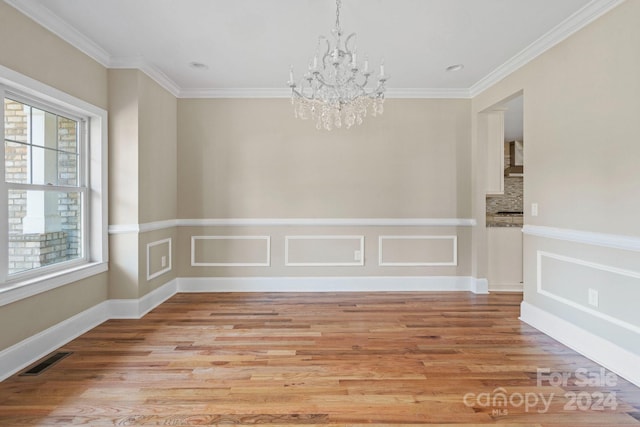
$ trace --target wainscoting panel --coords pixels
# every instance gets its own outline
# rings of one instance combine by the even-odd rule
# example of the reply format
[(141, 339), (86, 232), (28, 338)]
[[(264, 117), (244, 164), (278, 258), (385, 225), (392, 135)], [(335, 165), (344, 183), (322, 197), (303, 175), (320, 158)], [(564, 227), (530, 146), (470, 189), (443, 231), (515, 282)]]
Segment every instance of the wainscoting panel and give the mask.
[(364, 266), (364, 236), (360, 235), (299, 235), (297, 236), (285, 236), (285, 266)]
[(379, 266), (457, 266), (457, 236), (453, 235), (397, 235), (395, 236), (383, 235), (379, 237)]
[(261, 266), (270, 266), (271, 252), (270, 236), (233, 236), (210, 235), (206, 236), (191, 236), (191, 266), (234, 266), (238, 267)]
[[(537, 255), (537, 292), (540, 294), (611, 323), (636, 333), (640, 333), (640, 323), (637, 310), (637, 301), (640, 301), (640, 271), (628, 270), (583, 260), (576, 258), (538, 250)], [(589, 291), (597, 293), (597, 304), (589, 304)], [(619, 295), (625, 295), (624, 301), (621, 305)]]
[(149, 243), (147, 244), (146, 249), (147, 280), (151, 280), (172, 270), (172, 238), (168, 238)]

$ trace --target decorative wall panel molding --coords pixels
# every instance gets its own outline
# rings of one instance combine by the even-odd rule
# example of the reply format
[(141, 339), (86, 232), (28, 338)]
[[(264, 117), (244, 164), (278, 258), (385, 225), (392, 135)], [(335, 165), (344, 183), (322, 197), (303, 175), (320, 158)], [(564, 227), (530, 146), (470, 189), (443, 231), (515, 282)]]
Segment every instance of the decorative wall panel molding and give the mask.
[[(451, 235), (400, 235), (394, 236), (384, 235), (379, 237), (379, 266), (402, 266), (406, 267), (417, 266), (457, 266), (457, 236)], [(394, 245), (394, 249), (401, 254), (385, 256), (385, 253), (391, 252), (391, 248), (385, 249), (385, 242), (391, 242), (396, 240), (396, 243), (388, 243), (388, 247)]]
[[(168, 238), (149, 243), (147, 244), (146, 249), (147, 280), (151, 280), (172, 270), (172, 239)], [(152, 262), (154, 249), (163, 245), (168, 247), (162, 252), (166, 255), (159, 255), (160, 257), (164, 257), (166, 264), (165, 266), (160, 265), (160, 268), (152, 272), (153, 264), (158, 264)]]
[[(270, 236), (254, 236), (234, 235), (224, 236), (218, 235), (206, 236), (191, 236), (191, 266), (207, 266), (211, 267), (224, 266), (243, 267), (266, 266), (270, 266), (271, 251)], [(208, 256), (212, 257), (208, 260), (202, 258)]]
[[(573, 308), (589, 314), (638, 334), (640, 334), (640, 326), (631, 323), (609, 313), (603, 312), (607, 309), (603, 307), (598, 308), (586, 305), (580, 301), (586, 300), (588, 284), (584, 285), (584, 295), (576, 295), (576, 299), (571, 299), (564, 295), (560, 295), (558, 290), (551, 289), (548, 276), (552, 273), (546, 273), (544, 267), (543, 260), (548, 259), (570, 264), (576, 268), (586, 268), (592, 270), (591, 276), (599, 277), (600, 276), (609, 275), (610, 279), (597, 284), (592, 287), (596, 288), (603, 287), (602, 291), (616, 292), (611, 285), (616, 279), (625, 278), (630, 284), (630, 289), (635, 289), (640, 290), (640, 272), (618, 268), (566, 256), (543, 251), (537, 251), (537, 292), (540, 294)], [(631, 304), (636, 305), (635, 299)], [(573, 276), (578, 273), (575, 270)], [(606, 293), (600, 298), (602, 299)]]
[(364, 266), (364, 236), (360, 235), (299, 235), (297, 236), (285, 236), (285, 266)]

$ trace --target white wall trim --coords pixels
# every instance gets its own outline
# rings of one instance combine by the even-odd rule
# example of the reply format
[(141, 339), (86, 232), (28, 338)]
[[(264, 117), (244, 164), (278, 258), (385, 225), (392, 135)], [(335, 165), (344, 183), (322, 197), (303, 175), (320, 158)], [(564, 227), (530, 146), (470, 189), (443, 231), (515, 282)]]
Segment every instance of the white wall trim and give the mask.
[(577, 230), (544, 226), (526, 225), (523, 228), (523, 233), (527, 235), (574, 242), (616, 249), (620, 249), (634, 251), (640, 251), (640, 237)]
[(492, 283), (488, 290), (491, 292), (506, 292), (523, 293), (523, 283)]
[(390, 276), (386, 277), (374, 276), (337, 277), (332, 276), (328, 277), (216, 277), (178, 278), (178, 292), (343, 292), (374, 292), (395, 291), (399, 292), (412, 291), (470, 291), (472, 278), (459, 276)]
[(65, 344), (109, 319), (109, 302), (105, 301), (30, 337), (0, 352), (0, 364), (3, 368), (0, 372), (0, 381), (1, 381), (16, 373)]
[[(177, 96), (180, 98), (204, 98), (208, 99), (225, 98), (291, 98), (291, 89), (284, 88), (204, 88), (184, 89), (180, 90)], [(385, 94), (385, 99), (467, 99), (471, 98), (469, 89), (465, 88), (388, 88)]]
[(488, 285), (488, 279), (484, 278), (477, 278), (471, 277), (470, 280), (470, 291), (476, 294), (489, 294)]
[(471, 218), (210, 218), (206, 219), (176, 219), (136, 224), (117, 224), (109, 226), (109, 234), (116, 234), (139, 233), (177, 227), (232, 226), (388, 226), (392, 227), (403, 226), (417, 226), (468, 227), (477, 225), (476, 220)]
[[(324, 266), (364, 266), (364, 249), (365, 251), (364, 242), (365, 237), (362, 235), (294, 235), (296, 236), (288, 235), (285, 238), (285, 266), (291, 267)], [(289, 240), (358, 240), (359, 242), (360, 259), (356, 261), (342, 262), (289, 262), (289, 255), (290, 251), (289, 244)]]
[(71, 317), (36, 334), (0, 352), (0, 382), (27, 367), (33, 363), (76, 338), (110, 319), (139, 319), (172, 296), (177, 292), (177, 281), (175, 278), (139, 299), (123, 300), (107, 300)]
[(385, 94), (385, 99), (470, 99), (471, 97), (470, 90), (467, 88), (388, 88)]
[(65, 21), (49, 11), (44, 5), (34, 1), (14, 0), (6, 0), (4, 1), (13, 7), (59, 37), (73, 46), (105, 67), (109, 66), (110, 60), (110, 56), (108, 52)]
[(603, 366), (609, 370), (621, 376), (640, 387), (640, 356), (622, 348), (617, 345), (527, 302), (523, 301), (521, 305), (521, 320), (588, 358)]
[(178, 292), (178, 279), (173, 279), (138, 299), (112, 299), (108, 301), (109, 312), (109, 318), (114, 319), (139, 319), (152, 310), (174, 295)]
[(123, 234), (142, 233), (171, 228), (178, 226), (178, 220), (171, 219), (138, 224), (122, 224), (110, 225), (108, 229), (109, 234)]
[(545, 296), (566, 305), (599, 318), (615, 325), (626, 329), (640, 335), (640, 326), (637, 326), (592, 308), (563, 297), (543, 288), (543, 283), (542, 258), (545, 257), (569, 263), (587, 267), (620, 275), (636, 279), (640, 279), (640, 272), (622, 269), (595, 263), (571, 257), (538, 250), (537, 253), (537, 293)]
[[(449, 266), (458, 266), (457, 253), (457, 235), (394, 235), (379, 235), (378, 250), (379, 255), (378, 264), (380, 266)], [(384, 244), (384, 240), (452, 240), (452, 260), (448, 262), (431, 262), (427, 261), (419, 262), (385, 262), (383, 252)]]
[(0, 307), (44, 292), (108, 271), (108, 262), (96, 262), (81, 265), (77, 267), (67, 270), (59, 271), (43, 276), (39, 276), (28, 280), (6, 285), (0, 289)]
[[(139, 69), (176, 97), (181, 98), (289, 98), (290, 90), (286, 88), (201, 88), (191, 89), (181, 88), (161, 70), (142, 57), (114, 57), (86, 36), (52, 13), (43, 5), (33, 0), (4, 0), (9, 4), (79, 50), (106, 67), (117, 68), (135, 68)], [(473, 98), (496, 83), (620, 4), (626, 0), (592, 0), (592, 1), (503, 64), (468, 88), (389, 88), (386, 98)]]
[(209, 99), (224, 99), (228, 98), (243, 99), (254, 99), (291, 98), (291, 89), (284, 87), (280, 88), (203, 88), (181, 89), (177, 98), (187, 98), (196, 99), (200, 98)]
[(155, 222), (143, 223), (139, 225), (139, 231), (143, 233), (153, 231), (176, 227), (178, 225), (178, 221), (174, 219), (170, 220), (156, 221)]
[(471, 226), (476, 225), (476, 221), (472, 219), (444, 218), (219, 218), (212, 218), (208, 219), (178, 219), (178, 226)]
[(531, 61), (603, 15), (625, 1), (626, 0), (592, 0), (592, 1), (525, 48), (521, 51), (474, 84), (469, 88), (470, 98), (475, 97)]
[[(271, 236), (257, 236), (235, 235), (227, 235), (223, 236), (219, 235), (205, 235), (195, 236), (191, 235), (191, 266), (212, 267), (219, 267), (223, 266), (228, 267), (267, 267), (271, 265)], [(266, 242), (265, 253), (265, 261), (261, 262), (196, 262), (196, 251), (195, 242), (198, 240), (262, 240)]]
[[(147, 277), (147, 281), (151, 280), (155, 278), (172, 270), (172, 238), (168, 238), (160, 240), (150, 243), (148, 243), (146, 247), (146, 257)], [(164, 244), (168, 244), (168, 262), (166, 267), (154, 273), (151, 273), (150, 251), (152, 247), (158, 246)]]
[(108, 234), (125, 234), (140, 233), (140, 225), (136, 224), (121, 224), (119, 225), (109, 225), (108, 230)]
[(163, 88), (176, 97), (179, 97), (180, 91), (180, 87), (159, 68), (153, 64), (149, 62), (142, 56), (135, 56), (133, 57), (110, 57), (108, 67), (116, 69), (137, 69), (145, 74)]

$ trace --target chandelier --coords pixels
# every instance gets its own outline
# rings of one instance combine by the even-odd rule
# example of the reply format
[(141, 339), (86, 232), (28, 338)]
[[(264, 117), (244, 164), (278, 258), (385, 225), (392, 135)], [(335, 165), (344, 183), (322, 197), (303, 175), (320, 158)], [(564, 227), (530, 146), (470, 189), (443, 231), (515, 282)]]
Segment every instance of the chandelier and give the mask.
[(384, 62), (381, 63), (376, 88), (367, 88), (371, 74), (368, 59), (364, 60), (362, 67), (357, 60), (356, 33), (352, 33), (342, 42), (343, 33), (340, 24), (340, 14), (341, 0), (336, 0), (336, 18), (335, 27), (331, 32), (335, 40), (333, 47), (327, 37), (319, 36), (317, 51), (299, 84), (295, 83), (293, 68), (291, 66), (288, 84), (292, 91), (291, 101), (294, 107), (295, 118), (312, 119), (316, 122), (316, 128), (330, 130), (344, 126), (348, 129), (355, 124), (361, 124), (368, 114), (375, 116), (383, 113), (383, 108), (385, 85), (388, 77), (384, 72)]

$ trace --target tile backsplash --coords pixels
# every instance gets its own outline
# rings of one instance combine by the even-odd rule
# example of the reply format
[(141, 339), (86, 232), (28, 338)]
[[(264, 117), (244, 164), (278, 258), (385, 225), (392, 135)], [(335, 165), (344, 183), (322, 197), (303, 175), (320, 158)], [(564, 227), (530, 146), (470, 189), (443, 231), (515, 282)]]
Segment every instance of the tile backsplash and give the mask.
[(515, 211), (523, 211), (523, 177), (519, 177), (504, 177), (504, 194), (502, 195), (486, 196), (486, 212), (488, 216), (502, 211), (514, 212)]

